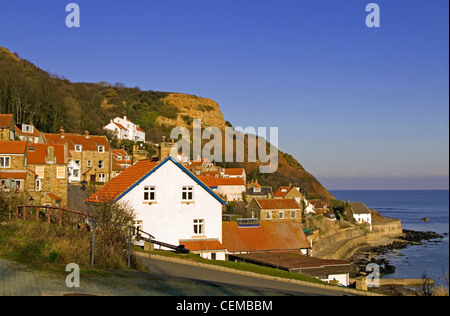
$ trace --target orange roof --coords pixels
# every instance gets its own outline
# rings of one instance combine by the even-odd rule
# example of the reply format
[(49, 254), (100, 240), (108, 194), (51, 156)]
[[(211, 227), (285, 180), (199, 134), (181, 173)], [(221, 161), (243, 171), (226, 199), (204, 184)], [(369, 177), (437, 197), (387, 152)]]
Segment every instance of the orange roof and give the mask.
[(0, 114), (0, 128), (9, 128), (11, 126), (13, 119), (13, 114)]
[(48, 195), (46, 196), (48, 196), (54, 200), (56, 201), (60, 201), (62, 199), (53, 193), (51, 192), (50, 192), (46, 194)]
[(145, 160), (141, 160), (132, 166), (128, 168), (110, 181), (99, 190), (89, 197), (86, 202), (94, 203), (98, 203), (111, 202), (114, 200), (141, 179), (149, 172), (159, 164), (158, 160), (152, 159), (147, 159)]
[[(47, 155), (47, 151), (50, 146), (49, 144), (31, 143), (27, 143), (28, 153), (28, 164), (46, 164)], [(54, 149), (54, 153), (56, 160), (56, 164), (65, 164), (65, 150), (64, 145), (58, 144), (54, 144), (56, 145), (52, 145)]]
[(107, 140), (106, 136), (97, 136), (87, 135), (89, 136), (79, 134), (71, 133), (64, 133), (63, 135), (59, 134), (53, 134), (43, 133), (46, 143), (53, 145), (56, 144), (63, 144), (68, 143), (68, 150), (75, 150), (75, 145), (82, 145), (82, 150), (88, 150), (97, 151), (99, 146), (105, 146), (105, 151), (109, 151), (110, 148)]
[(228, 252), (250, 252), (273, 251), (279, 251), (298, 250), (306, 248), (310, 248), (310, 244), (307, 239), (302, 227), (297, 221), (263, 221), (259, 223), (259, 227), (239, 227), (236, 221), (230, 222), (222, 222), (222, 242)]
[(15, 124), (14, 129), (15, 129), (15, 133), (20, 135), (27, 136), (31, 136), (38, 137), (40, 136), (40, 132), (33, 126), (33, 132), (31, 133), (22, 131), (21, 128), (18, 127), (23, 125), (21, 124)]
[(226, 168), (224, 173), (228, 175), (232, 175), (237, 176), (243, 175), (244, 172), (245, 174), (245, 172), (244, 168)]
[(223, 186), (227, 185), (234, 186), (240, 185), (245, 186), (245, 184), (242, 178), (216, 178), (217, 187), (218, 186)]
[(17, 172), (13, 171), (1, 171), (0, 174), (0, 179), (26, 179), (27, 173), (26, 171), (22, 172), (21, 171)]
[(190, 240), (179, 240), (179, 243), (185, 246), (185, 248), (189, 249), (191, 251), (204, 251), (221, 250), (225, 250), (225, 248), (220, 242), (218, 239), (201, 239), (197, 240), (193, 239), (188, 239)]
[(294, 199), (256, 199), (256, 201), (262, 209), (266, 209), (264, 210), (271, 209), (301, 209), (301, 208)]
[(281, 186), (274, 192), (273, 196), (276, 197), (280, 198), (285, 196), (292, 188), (293, 187), (285, 186)]
[(215, 181), (219, 179), (212, 176), (198, 176), (196, 177), (206, 185), (211, 188), (213, 187), (217, 187), (217, 182)]
[(144, 133), (144, 131), (138, 126), (135, 128), (139, 131)]
[(121, 129), (128, 131), (126, 130), (129, 130), (122, 125), (116, 122), (112, 122)]
[(117, 163), (115, 163), (113, 162), (112, 166), (112, 170), (115, 171), (122, 171), (126, 169), (127, 168), (125, 168), (121, 165)]
[(24, 141), (18, 141), (0, 140), (0, 154), (25, 154), (26, 142)]

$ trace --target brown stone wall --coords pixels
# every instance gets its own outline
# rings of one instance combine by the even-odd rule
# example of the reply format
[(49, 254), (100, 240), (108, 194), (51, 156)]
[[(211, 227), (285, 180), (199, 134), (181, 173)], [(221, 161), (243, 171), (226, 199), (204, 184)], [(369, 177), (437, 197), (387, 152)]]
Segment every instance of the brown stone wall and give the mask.
[[(99, 181), (99, 174), (104, 172), (105, 176), (106, 182), (110, 180), (110, 175), (111, 155), (110, 151), (106, 151), (103, 153), (99, 153), (98, 151), (84, 150), (77, 152), (73, 150), (70, 150), (70, 155), (71, 153), (73, 161), (80, 160), (81, 173), (83, 174), (86, 170), (91, 169), (84, 177), (82, 176), (82, 180), (90, 181), (90, 175), (96, 175), (96, 181)], [(103, 167), (99, 169), (99, 161), (103, 159)], [(91, 161), (91, 167), (88, 166), (88, 161)]]

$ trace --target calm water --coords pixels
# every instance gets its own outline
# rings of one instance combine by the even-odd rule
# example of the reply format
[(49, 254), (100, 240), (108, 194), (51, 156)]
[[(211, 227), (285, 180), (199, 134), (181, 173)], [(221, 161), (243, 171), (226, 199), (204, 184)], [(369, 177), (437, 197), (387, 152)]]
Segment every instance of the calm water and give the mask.
[[(434, 231), (442, 235), (449, 232), (449, 190), (423, 191), (358, 191), (354, 190), (352, 191), (330, 191), (336, 198), (345, 201), (348, 199), (352, 202), (364, 202), (368, 208), (373, 208), (384, 216), (399, 219), (401, 220), (403, 229), (422, 231)], [(439, 283), (444, 271), (449, 271), (449, 236), (447, 235), (442, 239), (425, 242), (421, 245), (412, 245), (400, 250), (396, 250), (389, 253), (383, 257), (389, 260), (396, 268), (396, 273), (383, 276), (385, 278), (421, 278), (422, 274), (425, 272)], [(431, 221), (427, 222), (419, 221), (424, 217), (428, 217)]]

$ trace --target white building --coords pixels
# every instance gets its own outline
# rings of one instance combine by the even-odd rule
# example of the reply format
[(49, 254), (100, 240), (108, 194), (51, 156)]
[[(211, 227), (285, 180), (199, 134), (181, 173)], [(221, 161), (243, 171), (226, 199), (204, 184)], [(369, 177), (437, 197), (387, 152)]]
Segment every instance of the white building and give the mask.
[(155, 240), (177, 246), (182, 243), (187, 249), (208, 259), (225, 260), (225, 250), (222, 244), (222, 206), (226, 203), (209, 188), (172, 157), (168, 157), (164, 161), (160, 162), (153, 159), (141, 160), (118, 175), (90, 197), (86, 203), (101, 203), (105, 201), (117, 203), (125, 203), (134, 209), (136, 216), (136, 224), (144, 231), (154, 236)]
[(360, 224), (368, 224), (370, 228), (371, 231), (372, 229), (372, 219), (370, 211), (364, 203), (360, 202), (352, 202), (354, 203), (349, 203), (351, 204), (351, 208), (353, 215), (354, 219)]
[(105, 130), (109, 131), (116, 136), (119, 140), (126, 139), (138, 142), (138, 141), (145, 142), (145, 132), (137, 125), (133, 123), (125, 116), (123, 118), (117, 117), (104, 127)]

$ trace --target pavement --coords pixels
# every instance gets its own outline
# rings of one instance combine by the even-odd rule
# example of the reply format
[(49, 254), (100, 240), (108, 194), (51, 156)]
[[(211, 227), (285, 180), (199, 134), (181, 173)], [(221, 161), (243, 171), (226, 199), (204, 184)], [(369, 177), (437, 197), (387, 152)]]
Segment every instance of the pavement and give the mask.
[(70, 272), (53, 273), (35, 270), (12, 261), (0, 259), (0, 296), (57, 296), (80, 295), (117, 296), (336, 296), (362, 294), (350, 289), (332, 289), (328, 287), (282, 281), (275, 278), (260, 277), (240, 272), (231, 272), (226, 269), (210, 268), (194, 265), (187, 265), (173, 260), (169, 261), (157, 259), (155, 255), (151, 260), (151, 268), (149, 272), (132, 270), (111, 271), (105, 275), (101, 274), (86, 274), (80, 273), (80, 287), (66, 287), (66, 278)]

